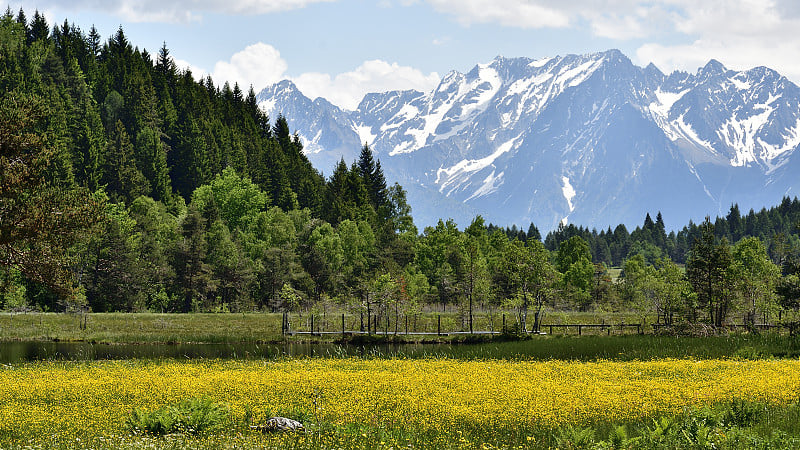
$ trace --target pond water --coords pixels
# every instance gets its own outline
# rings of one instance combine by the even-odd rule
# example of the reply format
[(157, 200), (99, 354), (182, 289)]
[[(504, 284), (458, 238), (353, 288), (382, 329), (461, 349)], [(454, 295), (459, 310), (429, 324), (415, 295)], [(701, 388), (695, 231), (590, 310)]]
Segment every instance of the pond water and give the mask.
[(477, 344), (395, 344), (343, 345), (328, 343), (261, 344), (253, 343), (201, 344), (102, 344), (86, 342), (20, 341), (0, 341), (0, 365), (45, 360), (160, 359), (273, 359), (302, 357), (429, 358), (482, 359), (486, 358), (547, 360), (554, 359), (589, 361), (594, 360), (646, 360), (656, 358), (721, 358), (757, 356), (800, 357), (800, 342), (788, 336), (767, 334), (763, 335), (736, 335), (698, 338), (644, 335), (598, 336), (564, 336), (542, 337), (516, 342), (489, 342)]
[(267, 344), (245, 343), (209, 344), (108, 344), (84, 342), (14, 341), (0, 343), (0, 362), (4, 364), (46, 360), (93, 360), (116, 359), (153, 359), (166, 358), (189, 359), (267, 359), (301, 357), (391, 356), (395, 355), (414, 356), (418, 357), (453, 352), (450, 345), (428, 344), (374, 345), (363, 346), (326, 344)]

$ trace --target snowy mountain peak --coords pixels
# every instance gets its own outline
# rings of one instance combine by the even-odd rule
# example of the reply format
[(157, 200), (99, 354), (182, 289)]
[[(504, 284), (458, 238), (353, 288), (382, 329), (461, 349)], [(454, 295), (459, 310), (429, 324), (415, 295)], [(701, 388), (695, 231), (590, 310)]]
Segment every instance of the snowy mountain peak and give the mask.
[(698, 76), (703, 75), (711, 76), (723, 74), (727, 72), (727, 68), (720, 62), (715, 59), (711, 59), (703, 68), (698, 71)]
[(532, 221), (545, 230), (565, 221), (593, 226), (639, 223), (646, 212), (661, 211), (668, 223), (683, 223), (725, 210), (735, 201), (743, 208), (774, 204), (780, 196), (800, 189), (800, 152), (800, 88), (770, 68), (758, 67), (745, 71), (730, 70), (714, 59), (694, 73), (676, 72), (666, 75), (652, 64), (640, 69), (617, 49), (586, 55), (567, 55), (541, 59), (497, 57), (466, 72), (450, 71), (431, 92), (397, 91), (367, 94), (355, 111), (344, 111), (321, 99), (310, 101), (291, 82), (281, 82), (259, 93), (260, 105), (273, 117), (283, 113), (302, 137), (308, 157), (320, 169), (328, 172), (339, 159), (354, 160), (365, 141), (375, 151), (390, 182), (398, 181), (406, 188), (418, 224), (427, 225), (448, 216), (466, 224), (477, 212), (493, 223), (523, 225)]

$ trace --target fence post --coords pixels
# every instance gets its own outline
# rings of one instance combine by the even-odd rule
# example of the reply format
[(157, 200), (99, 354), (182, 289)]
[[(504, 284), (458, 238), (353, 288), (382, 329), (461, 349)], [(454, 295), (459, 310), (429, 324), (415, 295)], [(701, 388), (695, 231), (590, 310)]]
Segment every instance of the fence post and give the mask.
[(580, 337), (582, 334), (582, 325), (578, 325), (578, 333)]
[(549, 327), (549, 332), (551, 336), (553, 333), (553, 328), (552, 323)]
[(441, 336), (441, 315), (438, 315), (437, 318), (437, 335)]
[(502, 317), (502, 330), (504, 334), (506, 331), (506, 317), (505, 312)]
[(342, 332), (342, 336), (344, 339), (345, 335), (345, 315), (343, 312), (341, 316)]
[(311, 321), (310, 326), (310, 333), (312, 337), (314, 334), (314, 317), (315, 316), (311, 315), (310, 320)]

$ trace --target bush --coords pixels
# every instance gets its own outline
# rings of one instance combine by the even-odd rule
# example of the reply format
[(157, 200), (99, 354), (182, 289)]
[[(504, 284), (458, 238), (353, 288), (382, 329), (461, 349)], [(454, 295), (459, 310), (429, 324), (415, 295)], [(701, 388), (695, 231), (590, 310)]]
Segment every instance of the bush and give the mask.
[(152, 411), (137, 409), (132, 412), (127, 423), (135, 434), (142, 433), (149, 433), (155, 435), (162, 435), (175, 433), (192, 434), (198, 434), (221, 427), (229, 419), (229, 411), (227, 407), (207, 399), (197, 398), (183, 401), (176, 405), (163, 407)]
[(765, 405), (740, 399), (733, 399), (727, 406), (724, 411), (722, 419), (723, 423), (729, 426), (746, 427), (750, 427), (764, 416), (766, 409)]
[(561, 449), (586, 449), (594, 446), (595, 434), (595, 430), (590, 427), (579, 427), (568, 425), (559, 429), (557, 434), (555, 436), (557, 447)]

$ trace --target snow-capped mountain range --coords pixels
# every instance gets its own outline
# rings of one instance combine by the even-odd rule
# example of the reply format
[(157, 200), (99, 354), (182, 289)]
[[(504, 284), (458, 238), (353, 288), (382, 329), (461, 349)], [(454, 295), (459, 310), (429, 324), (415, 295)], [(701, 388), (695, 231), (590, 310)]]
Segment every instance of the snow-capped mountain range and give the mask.
[(538, 59), (498, 57), (487, 64), (479, 64), (467, 73), (449, 72), (433, 92), (399, 91), (367, 94), (354, 112), (341, 109), (321, 98), (312, 101), (286, 80), (264, 89), (258, 96), (261, 107), (273, 118), (282, 113), (303, 139), (308, 158), (327, 175), (342, 156), (349, 163), (355, 160), (364, 143), (368, 143), (381, 162), (388, 181), (401, 183), (407, 191), (416, 224), (426, 226), (441, 218), (452, 218), (463, 227), (478, 213), (493, 224), (526, 226), (533, 221), (543, 232), (566, 222), (598, 228), (641, 224), (645, 214), (661, 211), (668, 227), (680, 227), (689, 221), (726, 213), (734, 202), (744, 210), (779, 204), (783, 195), (798, 195), (800, 179), (800, 88), (781, 75), (765, 66), (736, 72), (713, 60), (694, 74), (679, 72), (666, 75), (653, 65), (637, 67), (617, 49), (601, 53)]

